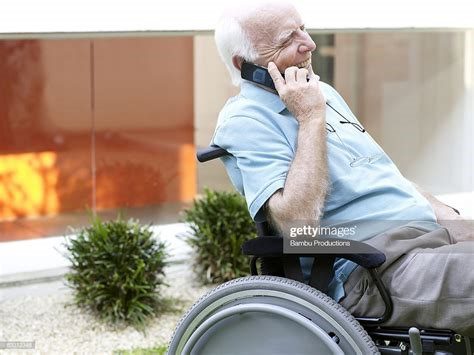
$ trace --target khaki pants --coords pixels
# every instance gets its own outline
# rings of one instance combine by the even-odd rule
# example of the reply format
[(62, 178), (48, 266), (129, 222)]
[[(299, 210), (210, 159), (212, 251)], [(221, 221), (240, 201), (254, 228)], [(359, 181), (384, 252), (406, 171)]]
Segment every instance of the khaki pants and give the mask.
[[(393, 315), (383, 326), (415, 326), (423, 328), (451, 329), (465, 336), (474, 337), (474, 240), (455, 243), (445, 228), (429, 232), (409, 226), (405, 226), (386, 232), (364, 242), (386, 253), (387, 260), (378, 270), (385, 286), (390, 293), (393, 303)], [(346, 296), (339, 302), (355, 316), (381, 316), (384, 311), (384, 303), (366, 270), (357, 266), (344, 285)]]

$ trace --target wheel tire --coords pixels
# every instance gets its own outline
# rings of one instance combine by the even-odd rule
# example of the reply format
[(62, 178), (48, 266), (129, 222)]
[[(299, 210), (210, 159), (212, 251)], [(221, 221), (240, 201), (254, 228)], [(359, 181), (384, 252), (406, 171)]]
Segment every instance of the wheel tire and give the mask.
[[(251, 276), (233, 280), (219, 286), (200, 298), (186, 313), (177, 325), (169, 346), (168, 355), (182, 355), (183, 348), (196, 330), (210, 317), (234, 305), (239, 305), (252, 302), (257, 302), (285, 307), (295, 314), (300, 314), (329, 333), (336, 336), (338, 340), (338, 345), (345, 354), (379, 354), (377, 347), (358, 321), (343, 307), (325, 294), (307, 285), (290, 279), (273, 276)], [(234, 349), (222, 349), (222, 353), (237, 354), (242, 353)], [(257, 354), (267, 354), (260, 346), (253, 352)], [(262, 344), (266, 343), (270, 339), (262, 339)], [(272, 353), (276, 355), (273, 348)], [(244, 352), (248, 354), (248, 349)]]

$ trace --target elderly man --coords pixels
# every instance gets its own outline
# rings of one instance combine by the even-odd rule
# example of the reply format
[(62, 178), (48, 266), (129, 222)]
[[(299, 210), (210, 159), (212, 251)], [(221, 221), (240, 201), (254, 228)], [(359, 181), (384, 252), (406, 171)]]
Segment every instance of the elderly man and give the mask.
[[(300, 15), (290, 3), (261, 3), (256, 5), (233, 10), (224, 15), (215, 32), (218, 50), (231, 75), (233, 83), (241, 87), (240, 94), (227, 102), (219, 116), (213, 142), (231, 153), (224, 161), (233, 184), (246, 198), (251, 216), (256, 220), (267, 219), (283, 234), (296, 221), (311, 221), (314, 225), (341, 221), (372, 221), (354, 237), (383, 250), (388, 259), (380, 269), (384, 282), (391, 293), (395, 311), (387, 324), (453, 329), (465, 335), (474, 336), (474, 322), (472, 318), (474, 306), (474, 242), (457, 240), (437, 223), (442, 219), (459, 219), (452, 209), (427, 194), (420, 193), (414, 185), (404, 178), (391, 160), (365, 130), (338, 93), (312, 72), (311, 61), (316, 45), (306, 31)], [(329, 295), (352, 313), (361, 316), (380, 315), (383, 311), (383, 303), (365, 271), (349, 260), (338, 259), (334, 265), (335, 275), (329, 286)], [(240, 78), (240, 71), (244, 60), (267, 68), (278, 92)], [(308, 275), (312, 259), (302, 258), (302, 266)], [(464, 239), (466, 231), (459, 227), (455, 234)]]

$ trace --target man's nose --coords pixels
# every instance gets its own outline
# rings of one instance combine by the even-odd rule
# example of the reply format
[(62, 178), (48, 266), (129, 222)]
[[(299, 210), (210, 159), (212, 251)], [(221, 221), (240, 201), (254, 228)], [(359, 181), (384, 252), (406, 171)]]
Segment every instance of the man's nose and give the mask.
[(303, 39), (298, 49), (301, 53), (308, 52), (308, 51), (311, 52), (315, 50), (316, 49), (316, 45), (314, 41), (313, 41), (311, 37), (307, 32), (303, 31)]

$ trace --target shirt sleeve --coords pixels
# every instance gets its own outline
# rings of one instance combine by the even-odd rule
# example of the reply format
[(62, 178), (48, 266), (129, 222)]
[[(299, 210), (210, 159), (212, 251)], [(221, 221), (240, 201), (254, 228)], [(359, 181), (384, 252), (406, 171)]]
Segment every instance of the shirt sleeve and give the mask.
[(287, 174), (294, 155), (293, 149), (284, 134), (269, 122), (243, 116), (234, 116), (229, 118), (217, 128), (213, 142), (231, 153), (236, 160), (236, 165), (241, 175), (244, 195), (246, 199), (250, 214), (254, 220), (258, 212), (272, 194), (284, 187)]

